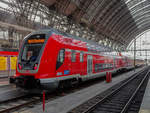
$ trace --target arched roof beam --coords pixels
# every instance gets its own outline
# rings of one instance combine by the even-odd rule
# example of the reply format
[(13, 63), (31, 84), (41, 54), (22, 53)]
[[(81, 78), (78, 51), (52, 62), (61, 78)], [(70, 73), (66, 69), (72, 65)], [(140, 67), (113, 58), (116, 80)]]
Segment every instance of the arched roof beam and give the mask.
[[(130, 37), (130, 39), (133, 39), (129, 41), (131, 42), (136, 36), (138, 36), (141, 32), (145, 32), (143, 31), (150, 29), (150, 25), (143, 24), (143, 29), (141, 26), (141, 28), (138, 32), (136, 29), (131, 32), (133, 33), (130, 33), (128, 37)], [(134, 35), (133, 36), (133, 34), (134, 34)], [(128, 43), (128, 45), (129, 45), (129, 44)]]
[[(147, 26), (147, 28), (144, 27), (144, 29), (136, 36), (136, 39), (138, 39), (141, 35), (143, 35), (145, 32), (150, 31), (150, 26)], [(132, 44), (134, 40), (130, 40), (130, 43), (129, 43), (128, 48), (130, 48), (130, 47)], [(144, 31), (143, 33), (142, 31)], [(144, 30), (145, 29), (145, 30)], [(142, 32), (142, 33), (141, 32)]]
[[(121, 35), (122, 33), (121, 32), (126, 31), (126, 29), (129, 29), (130, 28), (130, 26), (136, 26), (136, 24), (134, 22), (131, 17), (130, 18), (128, 18), (128, 20), (126, 20), (126, 22), (121, 24), (120, 29), (118, 29), (117, 33)], [(131, 18), (131, 19), (130, 19)]]
[[(115, 4), (111, 5), (113, 6), (111, 7), (110, 8), (106, 14), (103, 18), (102, 24), (103, 23), (104, 25), (108, 25), (107, 24), (111, 18), (115, 15), (116, 15), (116, 12), (117, 14), (120, 10), (122, 6), (119, 5), (122, 5), (120, 1), (117, 1), (113, 3)], [(123, 3), (123, 5), (124, 5), (124, 4)]]
[(137, 29), (137, 28), (132, 22), (128, 24), (125, 24), (128, 26), (126, 27), (125, 28), (121, 30), (120, 35), (122, 35), (126, 38), (129, 38), (127, 36), (129, 32), (130, 34), (131, 30), (132, 29), (134, 29), (132, 28)]
[(149, 14), (142, 16), (135, 20), (136, 24), (137, 23), (143, 19), (148, 18), (150, 18), (150, 14), (148, 15)]
[(132, 26), (132, 25), (128, 28), (130, 29), (124, 30), (123, 34), (124, 33), (126, 35), (126, 39), (129, 40), (131, 38), (128, 36), (131, 32), (133, 35), (132, 30), (136, 29), (138, 31), (137, 27), (136, 26)]
[(134, 37), (134, 38), (139, 34), (142, 32), (145, 32), (143, 31), (149, 29), (146, 27), (150, 26), (149, 22), (150, 24), (150, 20), (147, 21), (146, 19), (144, 23), (143, 21), (139, 26), (141, 27), (138, 29), (132, 29), (134, 30), (130, 29), (132, 31), (130, 31), (128, 36), (126, 36), (130, 38)]
[(141, 17), (144, 16), (148, 15), (149, 13), (150, 15), (150, 10), (140, 13), (138, 14), (140, 15), (135, 15), (134, 18), (136, 20)]
[(147, 23), (150, 23), (150, 21), (147, 22), (143, 23), (142, 22), (140, 29), (136, 30), (137, 29), (133, 29), (132, 32), (127, 36), (129, 37), (133, 37), (134, 35), (134, 38), (140, 34), (140, 33), (145, 31), (145, 30), (149, 29), (150, 25), (150, 24)]
[(144, 26), (147, 27), (145, 26), (150, 25), (150, 20), (146, 20), (142, 21), (139, 25), (139, 29), (142, 29), (140, 28)]
[[(95, 15), (94, 15), (92, 20), (91, 23), (91, 24), (95, 23), (93, 24), (97, 24), (97, 22), (99, 22), (100, 19), (102, 21), (104, 16), (109, 9), (112, 5), (115, 1), (116, 3), (116, 0), (110, 0), (112, 1), (106, 0), (108, 1), (104, 0), (103, 0), (101, 4), (99, 5), (99, 9)], [(104, 1), (105, 1), (105, 2), (104, 3)]]
[(131, 13), (143, 8), (143, 7), (147, 7), (149, 5), (149, 1), (147, 0), (146, 1), (135, 4), (135, 6), (133, 3), (134, 7), (129, 7), (129, 9), (131, 12)]
[(129, 8), (129, 10), (130, 10), (136, 7), (141, 4), (142, 4), (148, 0), (143, 0), (139, 1), (137, 0), (133, 0), (131, 1), (125, 4), (127, 4)]
[(99, 26), (96, 31), (98, 34), (104, 34), (102, 36), (106, 37), (111, 40), (113, 40), (123, 45), (127, 44), (126, 43), (123, 39), (121, 41), (116, 39), (115, 37), (115, 39), (111, 37), (107, 36), (105, 36), (107, 35), (102, 33), (98, 30)]
[(137, 22), (138, 27), (141, 23), (146, 22), (150, 20), (150, 15), (149, 18), (146, 18), (144, 17), (137, 21)]
[(116, 35), (118, 33), (119, 34), (121, 32), (118, 32), (118, 28), (119, 30), (120, 28), (124, 23), (128, 21), (133, 20), (131, 15), (125, 15), (121, 17), (125, 17), (120, 19), (119, 19), (117, 23), (115, 24), (114, 25), (111, 29), (113, 30), (111, 31), (116, 31)]
[[(146, 18), (144, 17), (138, 20), (138, 26), (141, 26), (141, 24), (145, 23), (150, 24), (150, 20), (149, 22), (150, 18), (150, 16), (149, 14), (149, 18)], [(128, 31), (124, 30), (125, 31), (127, 31), (124, 33), (130, 33), (131, 31), (131, 29), (126, 30)], [(148, 22), (149, 23), (147, 23), (147, 22)], [(140, 27), (139, 28), (140, 30)]]
[(140, 14), (138, 13), (142, 11), (143, 14), (145, 10), (150, 10), (150, 4), (146, 6), (141, 8), (138, 8), (138, 10), (132, 12), (132, 9), (131, 12), (132, 16), (135, 17), (133, 16)]
[(126, 8), (124, 7), (122, 7), (119, 11), (118, 9), (119, 13), (118, 11), (116, 15), (113, 16), (115, 17), (111, 17), (113, 18), (109, 21), (108, 25), (110, 28), (114, 28), (115, 25), (119, 23), (117, 22), (120, 22), (120, 20), (124, 14), (125, 15), (128, 11), (129, 14), (129, 11), (124, 9)]
[(123, 19), (121, 23), (117, 23), (119, 24), (118, 27), (116, 25), (115, 29), (116, 27), (116, 31), (119, 35), (122, 31), (122, 28), (124, 31), (125, 27), (128, 27), (128, 24), (133, 23), (134, 24), (132, 17), (126, 17), (125, 19), (124, 17), (124, 21)]
[[(105, 21), (104, 21), (104, 25), (106, 25), (106, 29), (110, 28), (108, 29), (110, 29), (112, 25), (113, 27), (114, 23), (117, 23), (119, 25), (117, 20), (120, 20), (118, 19), (120, 16), (120, 19), (122, 15), (127, 12), (129, 13), (128, 9), (126, 5), (127, 4), (121, 3), (123, 2), (119, 2), (115, 5), (116, 6), (112, 8), (112, 12), (113, 10), (112, 14), (111, 12), (106, 13), (108, 14), (107, 18), (106, 16), (104, 20), (107, 20)], [(118, 33), (116, 33), (117, 29), (115, 32), (115, 29), (110, 31), (112, 32), (110, 33), (111, 35), (116, 34)], [(121, 35), (120, 38), (123, 38)], [(115, 18), (117, 19), (114, 19)], [(119, 29), (119, 26), (118, 27)], [(119, 37), (119, 34), (118, 35)]]
[(118, 31), (118, 28), (122, 27), (123, 24), (127, 21), (131, 19), (132, 19), (134, 23), (134, 20), (130, 14), (131, 13), (127, 10), (126, 12), (122, 13), (121, 14), (112, 25), (111, 29), (113, 30), (111, 31)]
[[(146, 11), (148, 7), (149, 10), (150, 6), (149, 8), (150, 5), (148, 5), (143, 8), (141, 8), (137, 11), (132, 13), (134, 15), (136, 15), (136, 12), (138, 15), (140, 11), (141, 13), (141, 10), (143, 14), (143, 11), (146, 7)], [(141, 3), (143, 3), (142, 1)]]

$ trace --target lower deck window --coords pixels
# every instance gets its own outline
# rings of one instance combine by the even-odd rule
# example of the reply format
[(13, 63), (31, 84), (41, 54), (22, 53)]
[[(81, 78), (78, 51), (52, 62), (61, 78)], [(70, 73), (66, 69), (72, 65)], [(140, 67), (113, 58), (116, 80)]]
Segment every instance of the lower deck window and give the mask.
[(95, 64), (95, 72), (97, 72), (107, 69), (112, 69), (113, 68), (113, 64)]

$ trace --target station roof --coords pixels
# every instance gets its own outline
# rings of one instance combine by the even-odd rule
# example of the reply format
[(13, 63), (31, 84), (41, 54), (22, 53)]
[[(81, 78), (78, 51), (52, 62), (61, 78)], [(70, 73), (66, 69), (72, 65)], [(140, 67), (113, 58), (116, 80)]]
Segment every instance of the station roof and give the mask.
[(49, 9), (52, 9), (57, 11), (65, 15), (79, 23), (87, 26), (92, 30), (96, 31), (97, 33), (101, 33), (108, 36), (109, 38), (126, 46), (138, 35), (146, 30), (150, 29), (150, 0), (41, 0), (41, 2), (45, 4)]

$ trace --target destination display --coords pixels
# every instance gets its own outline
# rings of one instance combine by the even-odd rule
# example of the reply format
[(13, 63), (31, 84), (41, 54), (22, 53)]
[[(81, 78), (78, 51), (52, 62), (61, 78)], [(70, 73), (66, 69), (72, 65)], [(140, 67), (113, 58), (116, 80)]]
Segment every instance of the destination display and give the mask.
[(38, 43), (44, 43), (45, 39), (29, 39), (28, 42), (29, 44)]

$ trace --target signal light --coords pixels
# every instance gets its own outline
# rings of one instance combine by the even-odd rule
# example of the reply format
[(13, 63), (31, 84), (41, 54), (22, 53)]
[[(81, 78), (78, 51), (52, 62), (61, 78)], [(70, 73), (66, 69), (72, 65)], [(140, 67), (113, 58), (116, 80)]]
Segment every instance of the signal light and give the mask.
[(35, 64), (34, 66), (34, 70), (37, 70), (38, 66), (38, 64)]
[(22, 70), (22, 66), (23, 65), (19, 64), (18, 65), (19, 70)]

